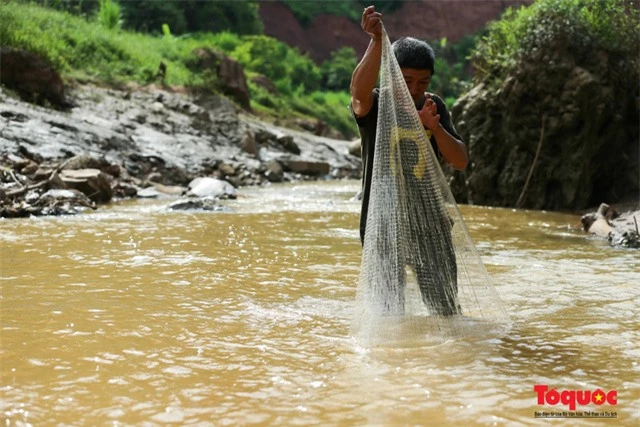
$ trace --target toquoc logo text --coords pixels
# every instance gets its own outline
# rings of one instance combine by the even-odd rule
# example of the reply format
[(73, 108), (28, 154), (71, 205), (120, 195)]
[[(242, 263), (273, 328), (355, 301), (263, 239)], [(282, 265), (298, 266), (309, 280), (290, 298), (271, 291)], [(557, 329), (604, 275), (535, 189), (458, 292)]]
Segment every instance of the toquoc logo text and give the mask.
[(556, 405), (560, 403), (568, 406), (570, 410), (575, 410), (577, 405), (587, 405), (591, 404), (600, 405), (606, 403), (610, 405), (617, 405), (617, 391), (613, 390), (606, 392), (600, 389), (594, 391), (584, 390), (566, 390), (558, 391), (554, 389), (549, 390), (547, 385), (535, 385), (533, 390), (537, 392), (537, 402), (540, 406), (545, 404)]

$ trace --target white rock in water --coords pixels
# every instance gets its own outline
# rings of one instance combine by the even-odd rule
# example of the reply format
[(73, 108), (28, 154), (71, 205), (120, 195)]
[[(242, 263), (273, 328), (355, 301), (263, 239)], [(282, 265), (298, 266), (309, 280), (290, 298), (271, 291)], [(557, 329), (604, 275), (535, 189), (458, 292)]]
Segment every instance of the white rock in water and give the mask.
[(137, 197), (140, 198), (155, 198), (160, 197), (161, 193), (153, 187), (146, 187), (148, 188), (138, 190), (137, 193)]
[(236, 198), (236, 190), (231, 184), (226, 181), (208, 177), (199, 177), (190, 182), (188, 195), (193, 195), (201, 197), (233, 198)]

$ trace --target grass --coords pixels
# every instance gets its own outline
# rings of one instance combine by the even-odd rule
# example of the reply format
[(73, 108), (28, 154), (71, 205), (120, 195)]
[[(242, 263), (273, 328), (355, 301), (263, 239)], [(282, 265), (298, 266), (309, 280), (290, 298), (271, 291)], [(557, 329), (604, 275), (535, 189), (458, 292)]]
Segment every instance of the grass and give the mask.
[[(197, 59), (193, 53), (195, 49), (205, 47), (224, 52), (231, 52), (251, 39), (230, 33), (210, 34), (196, 34), (190, 37), (157, 36), (122, 30), (117, 26), (109, 28), (100, 24), (98, 17), (84, 18), (22, 2), (0, 0), (0, 39), (3, 45), (31, 51), (51, 63), (67, 81), (112, 85), (120, 85), (130, 82), (146, 85), (157, 81), (157, 69), (162, 61), (166, 64), (167, 71), (165, 81), (166, 85), (202, 90), (216, 91), (214, 78), (195, 67)], [(358, 133), (347, 109), (349, 98), (348, 93), (314, 92), (306, 93), (302, 87), (277, 96), (270, 94), (250, 82), (250, 77), (255, 74), (250, 64), (243, 64), (248, 77), (253, 108), (259, 113), (279, 117), (301, 117), (320, 118), (350, 138)], [(253, 56), (248, 59), (255, 62), (257, 58)]]

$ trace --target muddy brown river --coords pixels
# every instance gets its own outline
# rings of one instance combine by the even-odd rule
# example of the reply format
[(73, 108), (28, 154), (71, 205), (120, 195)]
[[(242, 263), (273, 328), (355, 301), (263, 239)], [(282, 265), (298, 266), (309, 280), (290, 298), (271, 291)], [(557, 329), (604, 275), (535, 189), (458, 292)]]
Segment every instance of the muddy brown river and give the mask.
[[(240, 191), (239, 199), (227, 202), (233, 213), (167, 212), (167, 200), (121, 202), (73, 217), (0, 220), (1, 269), (0, 414), (5, 426), (145, 426), (178, 425), (213, 426), (269, 425), (278, 426), (588, 426), (639, 425), (640, 411), (640, 251), (614, 249), (578, 230), (579, 216), (547, 212), (460, 206), (462, 215), (513, 323), (498, 333), (462, 337), (434, 345), (417, 338), (402, 345), (362, 347), (349, 335), (362, 252), (357, 234), (359, 202), (352, 200), (359, 181), (288, 184)], [(604, 402), (570, 405), (571, 396), (599, 393), (605, 394)], [(536, 384), (549, 386), (545, 395), (534, 391)]]

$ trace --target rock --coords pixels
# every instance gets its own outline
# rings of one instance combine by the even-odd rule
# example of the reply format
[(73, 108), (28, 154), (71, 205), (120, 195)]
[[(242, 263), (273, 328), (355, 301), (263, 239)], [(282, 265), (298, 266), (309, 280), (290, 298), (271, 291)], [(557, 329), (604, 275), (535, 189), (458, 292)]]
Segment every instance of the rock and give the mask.
[(68, 170), (91, 169), (101, 169), (103, 163), (89, 154), (81, 154), (73, 157), (67, 160), (63, 166), (63, 170)]
[(231, 184), (234, 188), (237, 188), (243, 185), (246, 185), (240, 177), (232, 176), (226, 178), (227, 182)]
[(160, 102), (155, 102), (151, 104), (151, 111), (157, 114), (163, 112), (164, 108), (164, 105)]
[(65, 161), (62, 168), (64, 170), (94, 169), (98, 169), (105, 173), (114, 177), (119, 177), (121, 173), (120, 165), (109, 163), (105, 158), (97, 158), (89, 154), (84, 153), (75, 156)]
[(38, 206), (45, 206), (63, 202), (71, 203), (76, 206), (95, 208), (95, 203), (80, 191), (72, 189), (68, 190), (62, 189), (51, 189), (40, 196), (35, 203)]
[(276, 135), (273, 133), (263, 129), (260, 129), (256, 131), (254, 135), (255, 141), (259, 144), (263, 146), (268, 144), (273, 141), (276, 141), (277, 139)]
[(596, 213), (585, 214), (580, 218), (585, 231), (598, 235), (605, 238), (614, 230), (610, 224), (607, 216), (611, 210), (609, 205), (602, 203)]
[(138, 188), (134, 185), (128, 183), (122, 182), (117, 182), (115, 186), (112, 187), (113, 191), (113, 198), (129, 198), (136, 197), (138, 193)]
[(198, 94), (198, 98), (193, 101), (204, 110), (202, 110), (194, 114), (196, 116), (201, 120), (207, 121), (211, 120), (211, 116), (208, 112), (213, 112), (219, 115), (235, 115), (237, 108), (233, 102), (228, 98), (222, 95), (209, 94), (207, 93)]
[(0, 203), (0, 217), (10, 218), (27, 217), (34, 215), (66, 215), (75, 214), (86, 208), (95, 209), (95, 204), (86, 196), (82, 193), (76, 190), (72, 190), (52, 189), (43, 194), (39, 194), (35, 191), (29, 191), (23, 200), (10, 204)]
[(243, 135), (242, 142), (242, 150), (245, 152), (254, 156), (258, 154), (258, 148), (255, 139), (253, 135), (250, 131), (245, 131)]
[(146, 188), (137, 190), (136, 195), (139, 198), (157, 198), (162, 196), (162, 193), (157, 190), (154, 186), (151, 186)]
[(170, 204), (167, 209), (174, 210), (189, 210), (212, 211), (220, 212), (223, 211), (228, 211), (229, 209), (222, 206), (217, 202), (217, 199), (209, 197), (203, 197), (205, 198), (193, 199), (179, 200)]
[(602, 203), (598, 208), (597, 212), (584, 214), (581, 218), (584, 230), (599, 237), (607, 240), (611, 246), (627, 247), (632, 248), (640, 248), (640, 210), (625, 212), (620, 214), (606, 203)]
[(282, 167), (278, 161), (274, 160), (269, 160), (265, 165), (266, 170), (265, 173), (265, 177), (271, 182), (281, 182), (284, 176), (284, 172)]
[(0, 75), (0, 82), (19, 93), (22, 98), (28, 101), (43, 104), (45, 100), (55, 107), (66, 109), (72, 106), (66, 98), (64, 85), (62, 79), (54, 68), (36, 55), (30, 52), (9, 47), (1, 46), (0, 51), (0, 57), (2, 61), (2, 71)]
[(354, 139), (349, 146), (349, 154), (350, 154), (359, 158), (361, 158), (361, 141), (358, 137), (358, 139)]
[(62, 170), (59, 175), (60, 178), (67, 188), (78, 190), (89, 197), (92, 201), (99, 203), (104, 203), (111, 200), (113, 193), (109, 182), (105, 175), (98, 169), (80, 169), (78, 170)]
[(153, 183), (153, 187), (160, 193), (172, 196), (181, 196), (187, 192), (187, 188), (180, 186), (171, 186), (165, 185), (158, 183)]
[(220, 165), (219, 164), (218, 169), (223, 176), (235, 176), (236, 174), (236, 170), (232, 165), (225, 163), (224, 163)]
[(202, 197), (212, 197), (222, 199), (230, 198), (231, 199), (235, 199), (237, 195), (235, 188), (232, 185), (225, 181), (207, 177), (199, 177), (190, 182), (188, 186), (189, 188), (187, 195)]
[(331, 167), (329, 163), (317, 161), (289, 160), (285, 159), (280, 161), (284, 169), (290, 171), (300, 173), (304, 175), (325, 175), (329, 174)]
[(298, 145), (294, 141), (293, 136), (289, 135), (285, 135), (280, 137), (276, 140), (278, 144), (282, 147), (288, 152), (298, 155), (302, 153)]
[(237, 100), (244, 109), (251, 110), (250, 103), (250, 96), (245, 74), (242, 65), (233, 59), (221, 53), (212, 50), (208, 48), (198, 48), (193, 52), (200, 60), (198, 66), (204, 70), (211, 70), (217, 75), (219, 83), (225, 93)]

